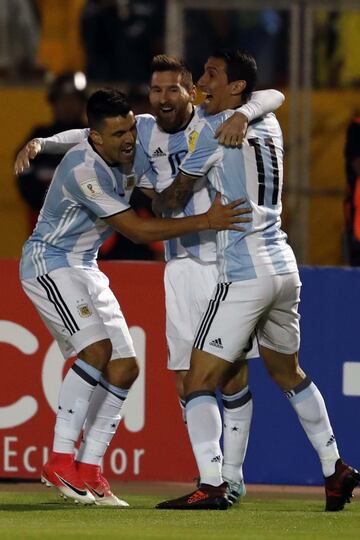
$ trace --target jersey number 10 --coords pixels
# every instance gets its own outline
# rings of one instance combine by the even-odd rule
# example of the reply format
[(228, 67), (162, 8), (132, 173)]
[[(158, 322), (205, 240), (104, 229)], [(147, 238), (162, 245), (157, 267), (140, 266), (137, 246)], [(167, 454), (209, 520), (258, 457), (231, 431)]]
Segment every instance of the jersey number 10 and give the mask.
[[(258, 179), (258, 206), (264, 205), (265, 193), (265, 174), (264, 163), (261, 150), (260, 138), (249, 138), (248, 141), (249, 145), (254, 147), (256, 160)], [(279, 187), (279, 170), (275, 147), (272, 137), (264, 138), (265, 145), (269, 149), (272, 167), (272, 181), (273, 185), (272, 194), (272, 205), (276, 205), (278, 201)]]

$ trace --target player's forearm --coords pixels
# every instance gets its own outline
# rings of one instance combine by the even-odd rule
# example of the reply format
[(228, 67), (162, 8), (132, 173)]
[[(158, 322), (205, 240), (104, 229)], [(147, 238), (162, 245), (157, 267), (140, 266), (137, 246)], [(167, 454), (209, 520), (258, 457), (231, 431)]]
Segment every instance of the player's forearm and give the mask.
[(76, 129), (64, 131), (47, 138), (39, 138), (41, 145), (41, 152), (54, 153), (65, 153), (74, 146), (85, 140), (88, 136), (89, 132), (88, 128), (84, 129)]
[(153, 202), (154, 211), (157, 213), (163, 213), (167, 211), (174, 211), (183, 209), (190, 199), (193, 194), (193, 188), (195, 179), (179, 173), (173, 183), (167, 188), (157, 195)]
[(242, 113), (248, 118), (249, 122), (257, 118), (276, 110), (283, 104), (285, 97), (280, 91), (273, 89), (258, 91), (253, 92), (250, 99), (247, 103), (236, 109), (236, 111)]
[(123, 227), (116, 229), (135, 243), (147, 243), (155, 241), (167, 240), (173, 238), (195, 232), (199, 232), (210, 228), (209, 220), (206, 214), (200, 214), (200, 215), (176, 219), (167, 219), (158, 218), (140, 219), (141, 223), (140, 222), (136, 228), (129, 228)]

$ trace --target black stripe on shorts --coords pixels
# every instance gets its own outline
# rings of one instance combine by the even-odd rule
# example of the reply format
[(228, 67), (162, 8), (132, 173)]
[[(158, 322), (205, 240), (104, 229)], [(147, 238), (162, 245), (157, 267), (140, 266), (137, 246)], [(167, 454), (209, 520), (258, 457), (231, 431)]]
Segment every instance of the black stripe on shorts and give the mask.
[(80, 329), (77, 324), (71, 312), (60, 293), (60, 292), (56, 284), (52, 278), (47, 274), (46, 273), (43, 277), (49, 282), (47, 283), (51, 283), (60, 303), (67, 314), (68, 317), (71, 321), (75, 329), (75, 331), (79, 331)]
[(73, 335), (76, 331), (72, 325), (65, 312), (61, 305), (57, 300), (53, 290), (51, 286), (44, 278), (46, 276), (37, 277), (37, 280), (44, 289), (47, 295), (48, 299), (54, 306), (66, 329), (69, 331), (70, 335)]
[(204, 315), (194, 342), (194, 348), (202, 350), (206, 338), (209, 332), (210, 328), (220, 304), (220, 303), (226, 299), (231, 282), (226, 283), (218, 283), (214, 299), (210, 300), (207, 310)]

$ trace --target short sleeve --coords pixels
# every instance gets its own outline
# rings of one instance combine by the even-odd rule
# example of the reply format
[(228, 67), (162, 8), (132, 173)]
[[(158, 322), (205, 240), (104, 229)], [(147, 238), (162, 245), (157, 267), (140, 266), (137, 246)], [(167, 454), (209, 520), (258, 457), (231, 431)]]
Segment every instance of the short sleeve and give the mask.
[(182, 161), (178, 169), (185, 174), (192, 176), (202, 176), (208, 172), (210, 168), (214, 166), (219, 161), (221, 152), (218, 141), (214, 136), (214, 132), (208, 124), (203, 124), (205, 125), (199, 126), (189, 134), (188, 141), (188, 152)]
[(79, 167), (74, 169), (65, 183), (64, 189), (79, 203), (87, 208), (99, 218), (106, 218), (129, 209), (130, 207), (125, 197), (120, 196), (116, 191), (114, 181), (109, 172), (104, 169), (101, 165), (95, 164), (94, 168)]

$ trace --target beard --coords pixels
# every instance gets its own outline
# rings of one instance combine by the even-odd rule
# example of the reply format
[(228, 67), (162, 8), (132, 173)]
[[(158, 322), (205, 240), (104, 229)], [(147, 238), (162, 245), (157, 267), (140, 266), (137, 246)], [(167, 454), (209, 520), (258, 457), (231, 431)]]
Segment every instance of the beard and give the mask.
[(166, 131), (171, 133), (176, 132), (182, 128), (188, 120), (187, 115), (187, 111), (186, 106), (178, 110), (175, 109), (169, 113), (164, 113), (160, 110), (157, 115), (157, 122), (160, 127)]

